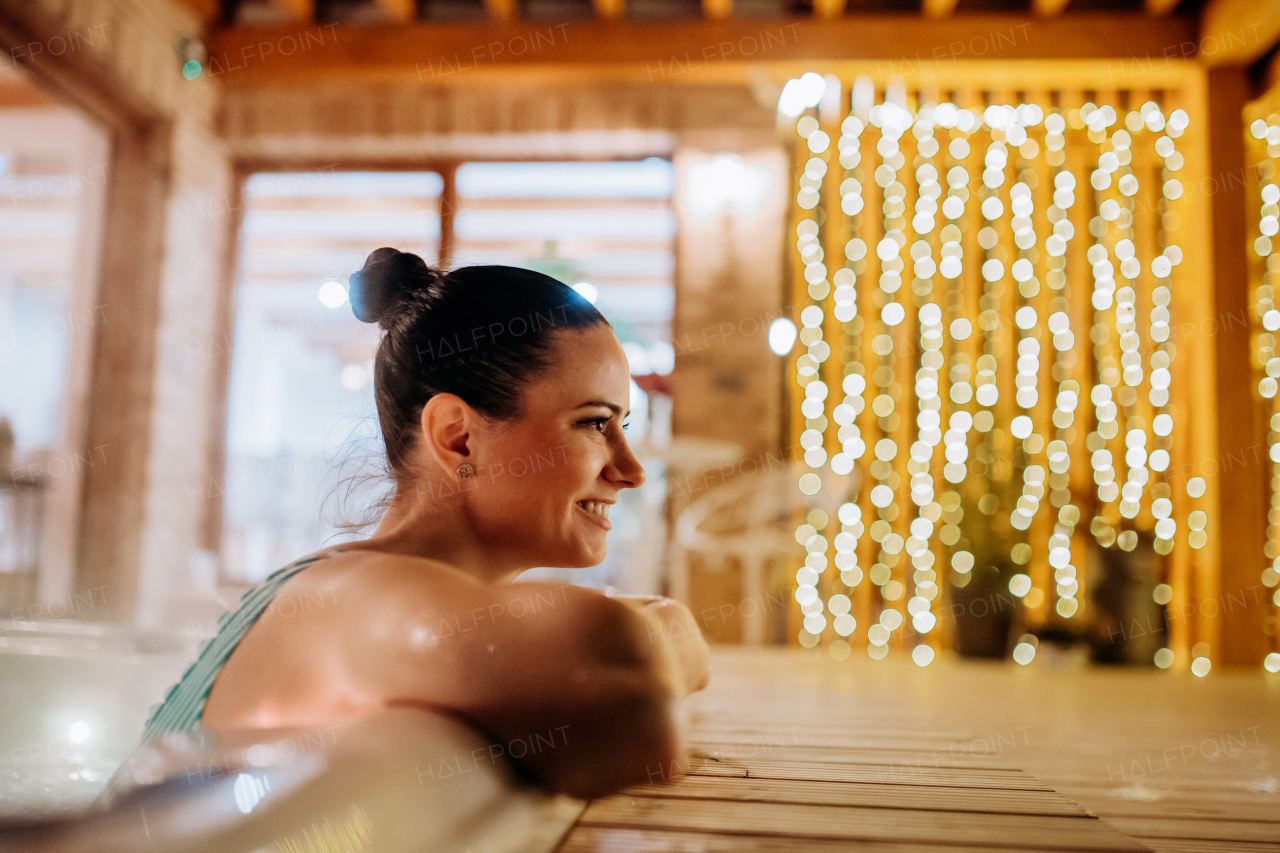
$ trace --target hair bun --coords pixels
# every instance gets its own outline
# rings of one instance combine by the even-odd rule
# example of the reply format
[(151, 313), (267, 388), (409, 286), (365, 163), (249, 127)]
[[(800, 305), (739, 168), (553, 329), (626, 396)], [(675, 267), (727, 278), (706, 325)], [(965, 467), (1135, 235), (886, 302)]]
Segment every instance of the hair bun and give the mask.
[(349, 277), (349, 298), (353, 312), (359, 320), (369, 323), (379, 322), (388, 314), (389, 310), (406, 296), (430, 281), (432, 272), (423, 259), (415, 254), (403, 252), (391, 247), (381, 247), (370, 253), (361, 269)]

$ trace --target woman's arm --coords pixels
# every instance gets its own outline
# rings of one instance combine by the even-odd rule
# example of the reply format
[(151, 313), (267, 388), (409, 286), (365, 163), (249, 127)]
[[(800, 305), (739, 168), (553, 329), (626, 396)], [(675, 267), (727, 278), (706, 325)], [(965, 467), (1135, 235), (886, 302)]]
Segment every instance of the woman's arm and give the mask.
[(691, 612), (681, 602), (661, 596), (629, 595), (618, 594), (610, 586), (604, 594), (632, 607), (652, 624), (650, 636), (655, 638), (659, 636), (672, 647), (681, 669), (681, 677), (687, 694), (704, 689), (710, 681), (709, 649)]
[(492, 753), (509, 756), (553, 790), (589, 799), (631, 784), (672, 778), (683, 752), (679, 705), (688, 688), (684, 668), (658, 614), (646, 616), (625, 604), (588, 589), (552, 583), (520, 583), (485, 586), (461, 572), (438, 563), (368, 553), (357, 556), (362, 581), (337, 596), (349, 605), (337, 642), (355, 685), (391, 704), (419, 705), (458, 714), (493, 736)]

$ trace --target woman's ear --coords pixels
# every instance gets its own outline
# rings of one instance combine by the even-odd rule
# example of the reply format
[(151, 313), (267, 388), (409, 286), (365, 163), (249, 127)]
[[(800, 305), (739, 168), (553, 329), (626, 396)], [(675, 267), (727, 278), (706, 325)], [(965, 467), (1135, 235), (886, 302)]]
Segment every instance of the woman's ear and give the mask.
[(473, 444), (477, 414), (466, 402), (455, 394), (441, 393), (431, 397), (423, 407), (420, 417), (420, 440), (426, 453), (422, 461), (433, 460), (445, 477), (452, 478), (459, 466), (466, 462), (474, 462)]

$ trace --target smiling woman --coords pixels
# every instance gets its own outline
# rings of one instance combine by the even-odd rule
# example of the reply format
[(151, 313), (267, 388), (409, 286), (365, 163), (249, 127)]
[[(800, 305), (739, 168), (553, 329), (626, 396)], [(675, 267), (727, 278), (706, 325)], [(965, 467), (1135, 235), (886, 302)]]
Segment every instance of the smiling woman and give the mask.
[[(603, 316), (573, 289), (539, 272), (500, 266), (466, 266), (446, 273), (432, 269), (418, 256), (386, 248), (375, 250), (351, 280), (350, 297), (355, 316), (384, 329), (374, 366), (375, 400), (396, 492), (372, 538), (313, 554), (279, 570), (249, 592), (149, 720), (144, 737), (199, 728), (249, 728), (337, 724), (395, 705), (443, 710), (506, 742), (563, 728), (563, 746), (516, 760), (529, 777), (557, 791), (590, 798), (648, 778), (649, 769), (680, 757), (679, 699), (708, 683), (707, 649), (686, 608), (663, 598), (625, 599), (557, 583), (511, 582), (529, 567), (594, 567), (605, 557), (609, 509), (622, 490), (641, 486), (646, 475), (624, 438), (630, 377), (624, 351)], [(283, 599), (322, 606), (271, 607)]]
[[(415, 255), (379, 248), (352, 280), (352, 307), (359, 319), (378, 322), (387, 331), (375, 362), (375, 395), (389, 462), (399, 487), (412, 483), (415, 496), (426, 485), (434, 500), (431, 517), (475, 528), (487, 545), (481, 562), (469, 570), (488, 580), (508, 579), (531, 566), (585, 567), (597, 564), (605, 554), (599, 505), (615, 503), (619, 490), (641, 486), (645, 474), (624, 440), (621, 418), (629, 396), (629, 374), (624, 353), (603, 316), (583, 297), (553, 278), (533, 271), (499, 266), (468, 266), (444, 274), (432, 270)], [(398, 495), (375, 536), (418, 537), (422, 529), (414, 508)], [(436, 546), (429, 553), (457, 566), (473, 563), (475, 557)], [(467, 508), (450, 481), (462, 483), (475, 498), (476, 508)]]

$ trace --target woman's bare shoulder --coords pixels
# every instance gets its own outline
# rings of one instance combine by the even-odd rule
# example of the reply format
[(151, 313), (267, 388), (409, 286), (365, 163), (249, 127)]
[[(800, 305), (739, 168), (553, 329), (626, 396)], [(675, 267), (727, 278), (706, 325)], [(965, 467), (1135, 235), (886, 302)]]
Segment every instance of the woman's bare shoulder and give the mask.
[(343, 605), (341, 616), (346, 624), (354, 627), (374, 621), (389, 628), (399, 626), (408, 637), (420, 623), (464, 617), (474, 622), (502, 623), (498, 615), (567, 616), (599, 602), (609, 607), (606, 597), (591, 590), (562, 583), (535, 581), (485, 584), (456, 567), (439, 560), (362, 548), (351, 548), (332, 553), (303, 575), (311, 575), (306, 584), (312, 591), (323, 589), (332, 601)]
[[(365, 632), (370, 625), (381, 625), (386, 631), (404, 627), (425, 609), (442, 612), (469, 606), (484, 594), (481, 585), (469, 575), (442, 561), (373, 550), (348, 547), (319, 552), (323, 557), (287, 581), (276, 594), (272, 611), (311, 614), (318, 629), (341, 643), (349, 632)], [(290, 619), (295, 630), (301, 626), (300, 621)]]
[(581, 667), (632, 662), (645, 655), (644, 623), (631, 609), (592, 590), (561, 583), (541, 582), (482, 583), (460, 569), (438, 561), (361, 549), (335, 554), (317, 564), (311, 583), (325, 588), (331, 606), (314, 621), (315, 649), (326, 648), (361, 692), (387, 699), (420, 701), (456, 709), (479, 709), (509, 693), (541, 695), (544, 680), (563, 685)]

